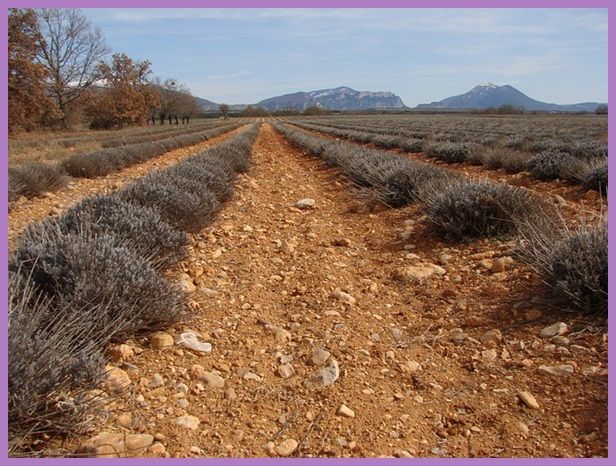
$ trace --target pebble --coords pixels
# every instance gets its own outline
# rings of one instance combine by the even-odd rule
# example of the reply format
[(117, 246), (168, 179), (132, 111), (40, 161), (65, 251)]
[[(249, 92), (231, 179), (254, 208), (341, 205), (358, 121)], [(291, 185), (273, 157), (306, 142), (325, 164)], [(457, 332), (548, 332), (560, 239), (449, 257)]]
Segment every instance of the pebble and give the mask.
[(312, 380), (315, 383), (321, 386), (329, 386), (333, 385), (340, 375), (340, 371), (338, 362), (334, 359), (331, 359), (329, 364), (327, 366), (320, 369), (313, 375)]
[(155, 388), (162, 387), (164, 384), (164, 379), (161, 374), (157, 373), (155, 373), (151, 378), (148, 384), (149, 388)]
[(285, 440), (275, 447), (275, 453), (282, 457), (287, 457), (291, 455), (297, 448), (299, 444), (295, 439), (290, 438)]
[(338, 408), (337, 413), (338, 415), (349, 418), (353, 418), (356, 416), (355, 415), (354, 411), (344, 404), (343, 404)]
[(437, 272), (433, 267), (425, 265), (418, 265), (416, 266), (409, 266), (395, 270), (391, 276), (396, 280), (405, 283), (415, 282), (419, 282)]
[(186, 273), (181, 273), (178, 277), (178, 283), (183, 290), (187, 293), (193, 293), (196, 289), (196, 287), (194, 283), (192, 278)]
[(149, 452), (155, 455), (163, 455), (166, 453), (166, 449), (164, 445), (162, 443), (156, 442), (158, 443), (154, 443), (149, 449)]
[(206, 382), (208, 386), (215, 388), (223, 388), (225, 384), (225, 379), (219, 375), (213, 372), (205, 372), (200, 379)]
[(315, 351), (311, 358), (312, 363), (317, 366), (323, 366), (327, 361), (331, 355), (331, 353), (324, 349), (320, 348), (316, 350)]
[(340, 290), (339, 288), (336, 288), (331, 294), (332, 297), (339, 300), (345, 304), (352, 306), (356, 303), (356, 299), (349, 294)]
[(142, 450), (147, 448), (152, 444), (154, 439), (152, 435), (146, 434), (135, 434), (109, 433), (103, 432), (87, 440), (81, 447), (79, 451), (92, 457), (116, 457), (133, 456)]
[(542, 365), (538, 367), (539, 371), (547, 374), (559, 377), (574, 374), (574, 367), (571, 365), (560, 365), (550, 366)]
[(296, 200), (295, 207), (296, 207), (303, 210), (315, 208), (316, 204), (316, 200), (311, 198), (304, 198), (297, 201)]
[(231, 387), (226, 390), (224, 395), (225, 397), (225, 399), (232, 401), (238, 398), (235, 390)]
[(280, 366), (279, 365), (278, 372), (279, 376), (284, 379), (287, 379), (291, 377), (295, 374), (295, 370), (291, 364), (287, 363)]
[(493, 329), (485, 333), (480, 337), (480, 341), (485, 345), (491, 343), (492, 343), (496, 344), (502, 342), (503, 338), (501, 331), (498, 329)]
[(110, 392), (116, 394), (122, 393), (128, 390), (131, 385), (131, 381), (127, 373), (123, 370), (119, 368), (111, 366), (106, 366), (105, 370), (106, 370), (107, 379), (105, 385), (106, 389)]
[(132, 423), (132, 414), (128, 412), (127, 413), (123, 413), (119, 415), (116, 419), (116, 424), (121, 427), (129, 427)]
[(212, 347), (211, 343), (205, 342), (200, 342), (198, 338), (194, 332), (184, 332), (178, 337), (177, 344), (195, 351), (204, 353), (211, 352)]
[(497, 354), (496, 350), (492, 349), (488, 349), (481, 352), (481, 358), (486, 362), (492, 362), (496, 360), (497, 358)]
[(157, 332), (151, 336), (149, 340), (150, 347), (154, 349), (161, 349), (167, 347), (174, 346), (174, 341), (173, 336), (168, 333), (164, 332)]
[(199, 427), (200, 423), (200, 421), (197, 417), (190, 415), (186, 415), (178, 418), (175, 421), (177, 425), (193, 430), (195, 430)]
[(540, 336), (544, 338), (549, 338), (562, 335), (566, 333), (569, 329), (566, 323), (558, 322), (545, 328), (540, 331)]
[(530, 392), (526, 391), (518, 391), (517, 395), (520, 400), (527, 406), (532, 409), (539, 409), (540, 406), (535, 398)]
[(139, 451), (147, 448), (151, 446), (154, 440), (153, 436), (149, 434), (128, 434), (125, 439), (125, 444), (127, 452), (132, 454)]
[(109, 353), (111, 360), (115, 362), (126, 361), (132, 358), (135, 354), (133, 347), (125, 344), (121, 344), (119, 345), (115, 345), (110, 348)]

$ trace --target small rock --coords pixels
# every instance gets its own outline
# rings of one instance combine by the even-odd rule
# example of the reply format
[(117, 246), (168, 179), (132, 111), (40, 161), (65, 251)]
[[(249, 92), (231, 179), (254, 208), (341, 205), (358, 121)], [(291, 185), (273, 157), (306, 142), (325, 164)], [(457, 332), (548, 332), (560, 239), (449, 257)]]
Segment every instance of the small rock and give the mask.
[(181, 273), (178, 278), (178, 283), (183, 290), (187, 293), (193, 293), (196, 289), (196, 287), (194, 283), (192, 278), (187, 274), (185, 273)]
[(185, 428), (192, 429), (190, 430), (195, 430), (199, 427), (200, 423), (200, 419), (196, 417), (191, 415), (186, 415), (180, 417), (176, 419), (176, 424)]
[(571, 365), (560, 365), (550, 366), (542, 365), (538, 367), (539, 372), (540, 371), (547, 374), (559, 377), (574, 374), (574, 367)]
[(338, 415), (349, 418), (353, 418), (356, 416), (355, 415), (354, 411), (344, 404), (343, 404), (338, 408), (337, 413)]
[(111, 360), (115, 362), (126, 361), (132, 358), (135, 354), (133, 347), (125, 344), (121, 344), (119, 345), (114, 345), (109, 349), (109, 353)]
[(530, 432), (530, 430), (526, 424), (520, 421), (520, 422), (517, 423), (517, 425), (520, 431), (524, 436), (528, 436)]
[(562, 322), (558, 322), (545, 328), (540, 331), (540, 336), (544, 338), (549, 338), (565, 334), (569, 330), (567, 324)]
[(155, 373), (150, 380), (148, 384), (149, 388), (155, 388), (162, 387), (164, 384), (164, 379), (161, 374), (157, 373)]
[(211, 352), (212, 348), (211, 343), (204, 342), (200, 342), (198, 338), (194, 332), (184, 332), (178, 337), (177, 344), (198, 352)]
[(315, 383), (321, 386), (329, 386), (333, 385), (335, 381), (339, 378), (340, 372), (338, 363), (335, 359), (331, 359), (329, 365), (320, 369), (313, 375), (312, 380)]
[(497, 358), (497, 354), (496, 350), (492, 349), (488, 349), (481, 352), (481, 358), (486, 362), (492, 362), (496, 360)]
[(166, 449), (164, 445), (162, 443), (156, 442), (158, 443), (154, 443), (149, 449), (149, 452), (155, 455), (160, 456), (164, 455), (166, 453)]
[(518, 391), (518, 396), (521, 401), (527, 406), (532, 409), (539, 409), (539, 405), (535, 398), (530, 392), (526, 391)]
[(106, 371), (107, 379), (105, 385), (107, 390), (112, 393), (118, 394), (126, 391), (130, 388), (131, 384), (131, 380), (127, 373), (123, 370), (119, 368), (111, 366), (106, 366)]
[(124, 438), (125, 440), (125, 435), (121, 433), (109, 433), (103, 432), (89, 439), (80, 447), (79, 452), (87, 455), (91, 457), (118, 457), (122, 456), (126, 449)]
[(340, 290), (339, 288), (336, 288), (331, 294), (332, 297), (339, 300), (345, 304), (352, 306), (356, 303), (356, 299), (349, 294)]
[(282, 443), (275, 447), (275, 453), (282, 457), (287, 457), (291, 455), (297, 448), (299, 444), (296, 440), (291, 438), (292, 439), (285, 439)]
[(287, 363), (282, 365), (278, 368), (278, 375), (284, 379), (287, 379), (291, 377), (295, 374), (295, 370), (291, 364)]
[(316, 204), (316, 200), (311, 198), (304, 198), (297, 201), (296, 200), (295, 207), (296, 207), (303, 210), (311, 209), (315, 208)]
[(176, 404), (179, 408), (184, 409), (188, 407), (189, 405), (189, 401), (185, 398), (180, 398), (176, 400)]
[(127, 453), (133, 454), (142, 450), (146, 449), (151, 446), (154, 440), (154, 436), (147, 434), (128, 434), (125, 439), (125, 445)]
[(226, 390), (224, 395), (226, 400), (232, 401), (238, 398), (235, 390), (231, 387)]
[(129, 427), (132, 423), (132, 414), (128, 412), (127, 413), (123, 413), (119, 415), (116, 419), (116, 424), (121, 427)]
[(276, 327), (274, 331), (275, 331), (276, 340), (281, 343), (286, 343), (286, 342), (291, 340), (292, 336), (290, 332), (285, 329), (281, 327)]
[(484, 259), (480, 261), (479, 262), (479, 266), (484, 269), (488, 270), (492, 270), (493, 266), (493, 261), (490, 259)]
[(156, 349), (161, 349), (167, 347), (173, 346), (174, 342), (173, 336), (168, 333), (164, 332), (157, 332), (150, 337), (149, 342), (151, 348)]
[(413, 373), (418, 371), (420, 367), (421, 366), (419, 362), (412, 360), (410, 361), (408, 361), (406, 365), (410, 372)]
[(211, 372), (205, 372), (200, 379), (206, 382), (208, 386), (215, 388), (223, 388), (225, 384), (225, 379), (219, 375), (215, 373)]
[(404, 283), (415, 282), (420, 282), (424, 279), (432, 275), (437, 272), (433, 267), (422, 265), (418, 265), (416, 266), (409, 266), (395, 270), (391, 276), (396, 280)]
[(313, 354), (311, 358), (312, 363), (317, 366), (321, 366), (325, 364), (331, 355), (331, 353), (325, 349), (319, 348)]
[(485, 345), (489, 343), (492, 343), (497, 344), (501, 342), (502, 342), (503, 338), (501, 331), (498, 329), (493, 329), (485, 333), (480, 337), (480, 341)]
[(450, 263), (451, 259), (453, 259), (453, 256), (445, 253), (444, 253), (440, 255), (439, 260), (439, 264), (442, 265), (446, 265)]

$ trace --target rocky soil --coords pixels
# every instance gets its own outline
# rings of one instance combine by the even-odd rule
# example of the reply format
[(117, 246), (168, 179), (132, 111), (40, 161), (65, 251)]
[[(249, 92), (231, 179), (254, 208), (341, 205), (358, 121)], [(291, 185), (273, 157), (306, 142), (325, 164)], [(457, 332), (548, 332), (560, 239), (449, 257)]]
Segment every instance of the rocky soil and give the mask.
[[(513, 257), (514, 241), (493, 239), (464, 243), (446, 243), (434, 235), (417, 207), (368, 210), (354, 198), (352, 188), (337, 172), (293, 147), (267, 123), (253, 148), (253, 168), (240, 179), (237, 191), (213, 225), (192, 237), (191, 257), (173, 274), (191, 294), (193, 321), (110, 349), (112, 360), (105, 392), (110, 394), (106, 417), (81, 438), (66, 440), (60, 447), (92, 456), (205, 457), (580, 457), (607, 456), (607, 324), (603, 320), (560, 309), (551, 303), (537, 275)], [(18, 229), (22, 221), (12, 220), (9, 228)]]

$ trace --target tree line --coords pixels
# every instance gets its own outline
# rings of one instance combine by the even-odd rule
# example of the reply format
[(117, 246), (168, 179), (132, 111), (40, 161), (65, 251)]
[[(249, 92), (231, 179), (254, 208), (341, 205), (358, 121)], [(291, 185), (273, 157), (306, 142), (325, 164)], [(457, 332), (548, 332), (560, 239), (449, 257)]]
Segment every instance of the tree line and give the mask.
[(79, 9), (10, 9), (8, 20), (8, 101), (9, 132), (28, 131), (43, 128), (67, 128), (79, 124), (102, 129), (119, 128), (133, 125), (190, 123), (190, 118), (200, 112), (199, 103), (186, 87), (173, 79), (163, 79), (152, 75), (151, 64), (148, 60), (138, 61), (123, 53), (111, 54), (100, 28), (95, 28)]

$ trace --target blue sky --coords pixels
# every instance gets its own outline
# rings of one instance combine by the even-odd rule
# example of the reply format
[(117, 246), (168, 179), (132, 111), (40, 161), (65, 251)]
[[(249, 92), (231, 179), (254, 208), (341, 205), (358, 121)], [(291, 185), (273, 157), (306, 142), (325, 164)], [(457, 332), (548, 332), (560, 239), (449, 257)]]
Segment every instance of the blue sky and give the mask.
[(192, 9), (89, 9), (84, 11), (96, 26), (100, 26), (113, 52), (124, 52), (137, 59), (149, 59), (157, 76), (174, 78), (187, 85), (195, 95), (218, 102), (237, 103), (254, 103), (267, 97), (302, 90), (306, 91), (343, 85), (360, 90), (386, 90), (399, 94), (407, 105), (412, 106), (463, 93), (480, 83), (511, 84), (535, 99), (561, 104), (588, 101), (607, 101), (608, 57), (607, 53), (608, 17), (606, 9), (475, 9)]

